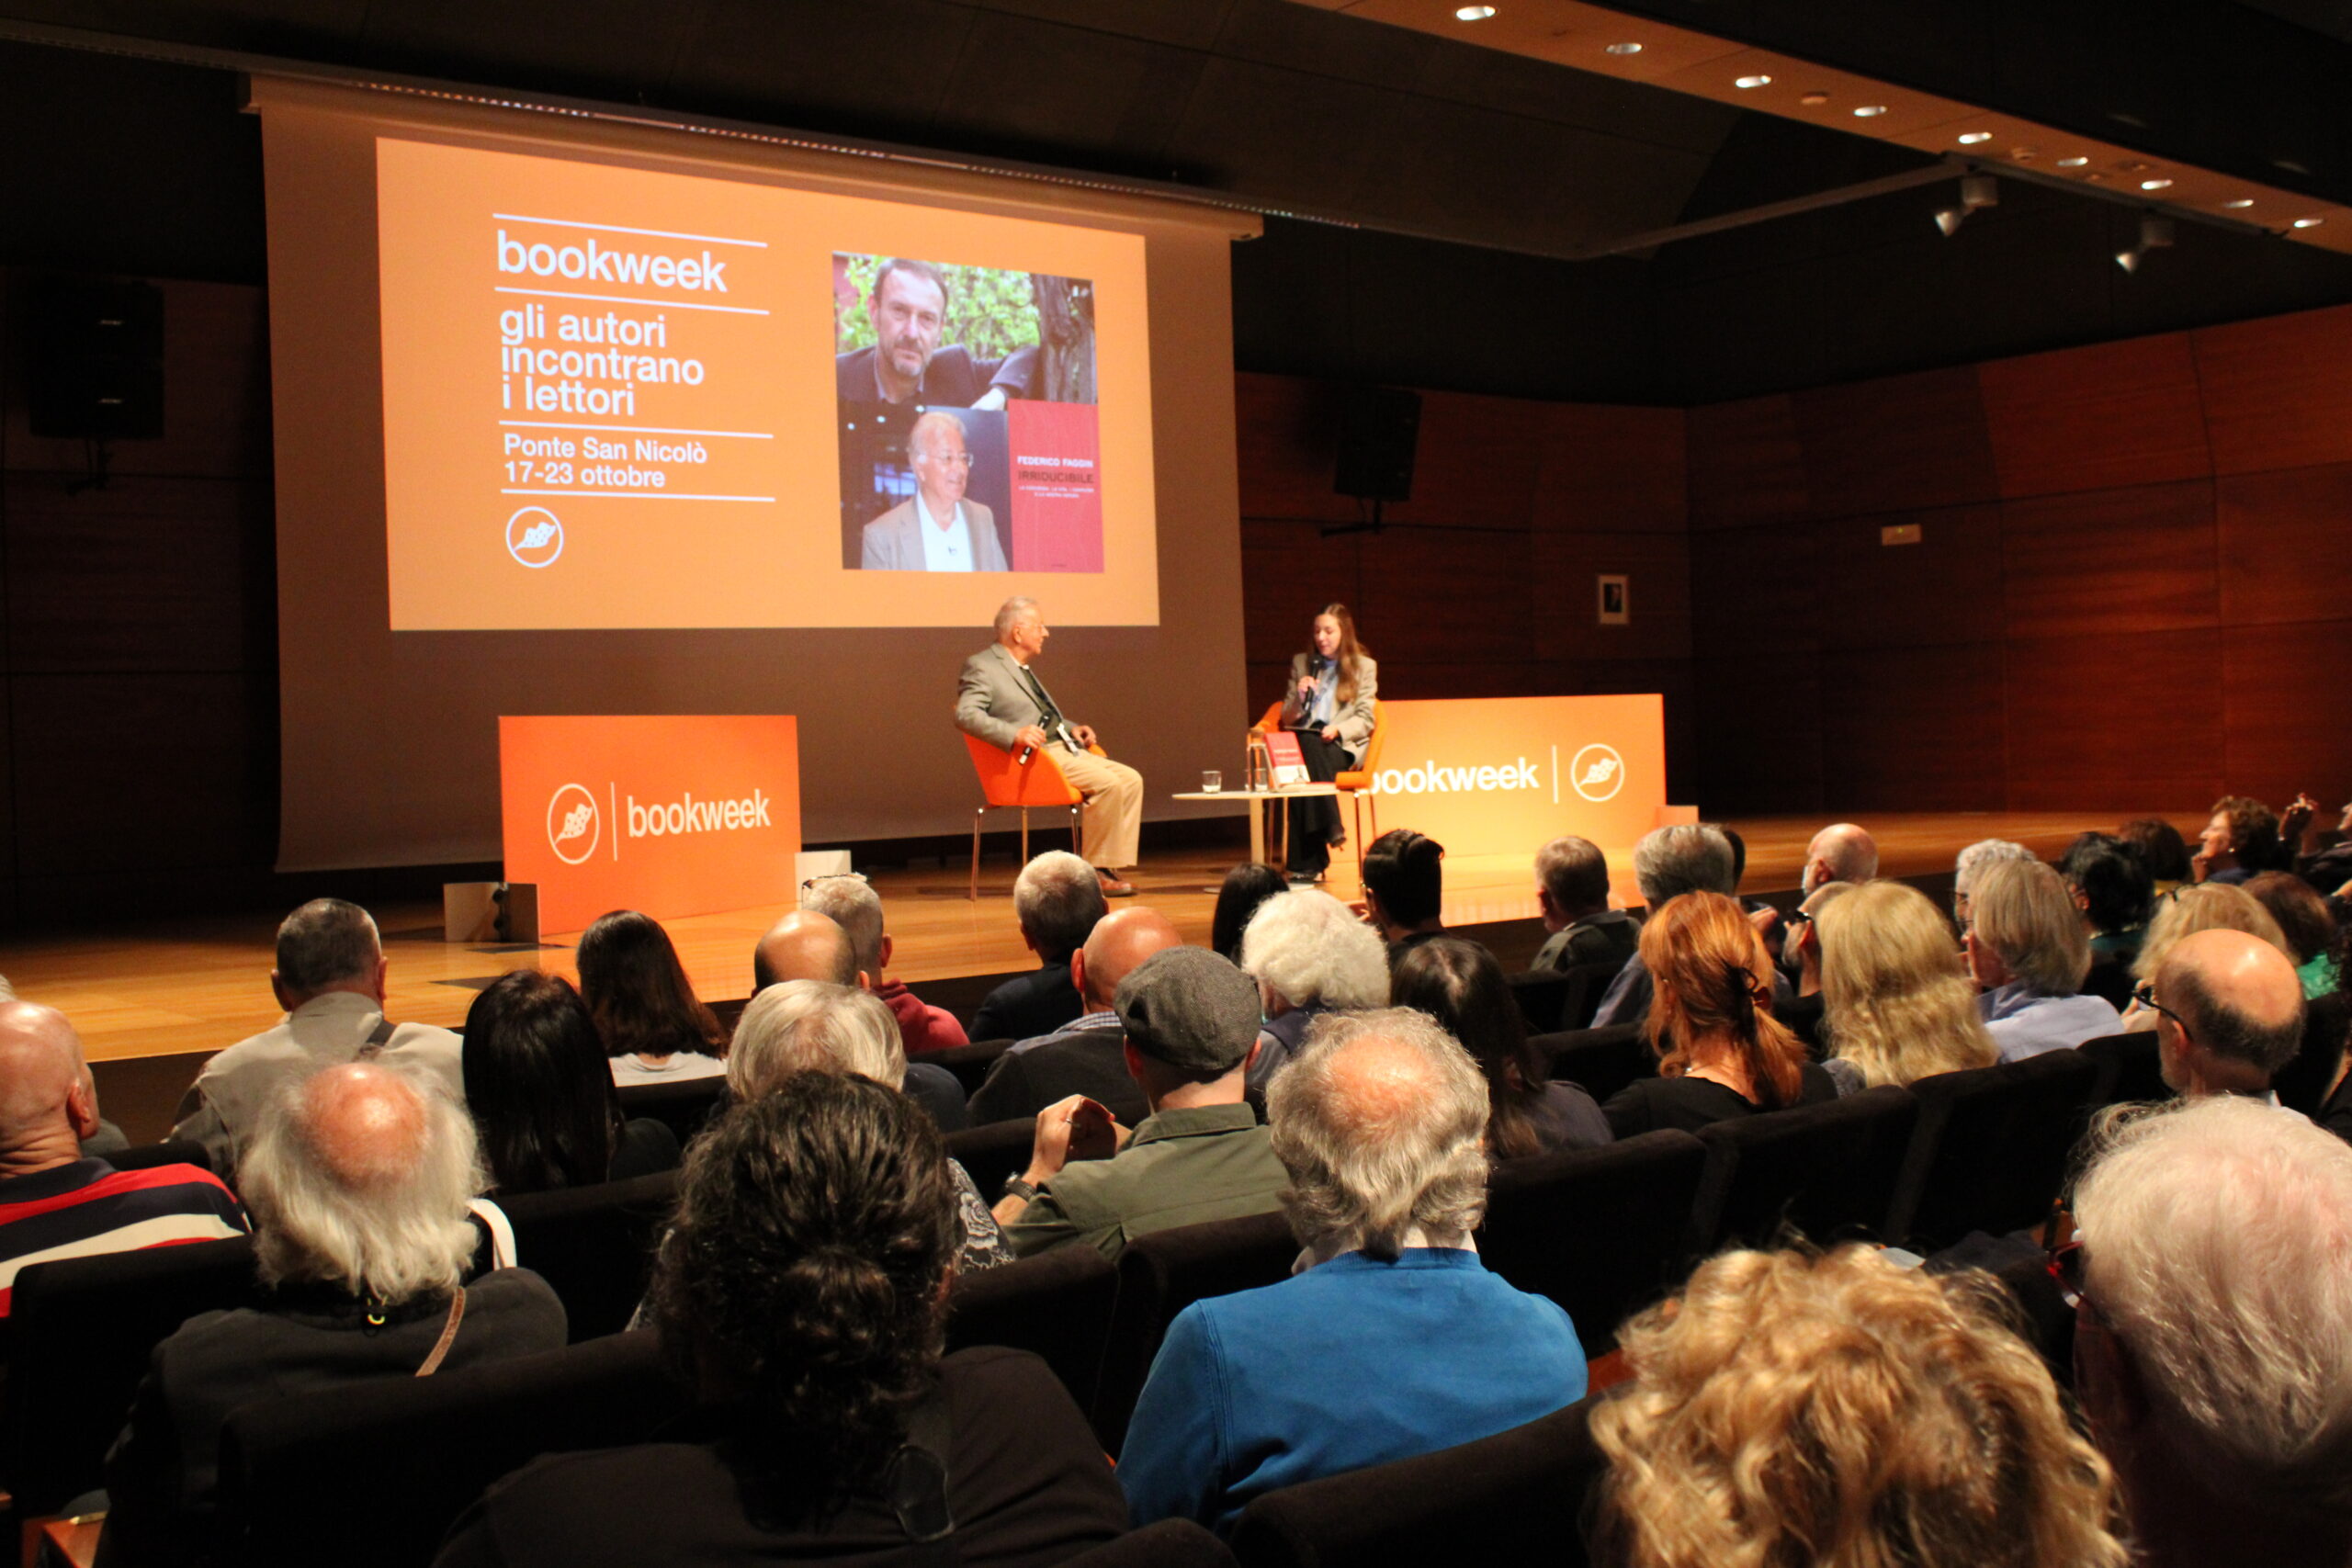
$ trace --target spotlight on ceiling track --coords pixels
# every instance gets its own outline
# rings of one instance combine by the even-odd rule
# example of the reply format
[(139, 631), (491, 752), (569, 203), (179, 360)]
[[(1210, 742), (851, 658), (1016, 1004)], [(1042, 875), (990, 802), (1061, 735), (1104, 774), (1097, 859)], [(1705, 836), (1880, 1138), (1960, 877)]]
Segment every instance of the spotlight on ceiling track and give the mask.
[(2150, 251), (2171, 246), (2174, 243), (2174, 225), (2172, 220), (2148, 215), (2141, 219), (2138, 245), (2116, 254), (2115, 260), (2127, 273), (2134, 273)]
[(1944, 236), (1950, 238), (1955, 234), (1970, 214), (1980, 209), (1996, 206), (1999, 202), (1996, 181), (1991, 175), (1971, 175), (1963, 176), (1961, 182), (1961, 200), (1958, 206), (1942, 209), (1935, 214), (1935, 222)]

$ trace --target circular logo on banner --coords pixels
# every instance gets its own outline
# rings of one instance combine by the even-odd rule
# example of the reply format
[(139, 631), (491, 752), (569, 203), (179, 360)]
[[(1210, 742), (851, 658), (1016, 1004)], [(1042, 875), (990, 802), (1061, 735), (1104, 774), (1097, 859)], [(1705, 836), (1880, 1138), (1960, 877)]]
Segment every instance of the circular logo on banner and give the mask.
[(582, 785), (569, 783), (554, 792), (547, 811), (547, 831), (552, 852), (567, 864), (580, 865), (594, 854), (601, 837), (600, 813), (592, 794)]
[(1570, 764), (1570, 783), (1577, 794), (1589, 802), (1601, 803), (1612, 798), (1623, 786), (1624, 766), (1622, 757), (1613, 748), (1602, 743), (1594, 743), (1585, 747), (1576, 753)]
[(534, 505), (519, 509), (509, 518), (505, 529), (505, 543), (511, 556), (521, 565), (534, 570), (551, 566), (561, 555), (566, 539), (560, 521), (545, 507)]

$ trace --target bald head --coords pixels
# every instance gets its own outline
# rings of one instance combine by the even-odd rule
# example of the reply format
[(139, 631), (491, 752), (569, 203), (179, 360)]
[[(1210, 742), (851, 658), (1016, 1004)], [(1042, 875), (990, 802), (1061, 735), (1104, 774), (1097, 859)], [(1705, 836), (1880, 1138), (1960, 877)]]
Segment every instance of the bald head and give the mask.
[(65, 1016), (52, 1008), (13, 999), (0, 1006), (0, 1173), (21, 1176), (79, 1157), (78, 1141), (96, 1130), (96, 1101), (78, 1035)]
[(293, 1118), (320, 1173), (335, 1185), (356, 1192), (398, 1184), (414, 1172), (428, 1137), (424, 1098), (409, 1081), (390, 1068), (360, 1062), (322, 1071), (302, 1084)]
[(1110, 1010), (1121, 981), (1143, 961), (1158, 952), (1182, 945), (1182, 937), (1165, 915), (1148, 907), (1131, 907), (1106, 916), (1096, 923), (1073, 963), (1074, 976), (1089, 1011)]
[(2290, 961), (2272, 943), (2240, 930), (2211, 929), (2184, 937), (2166, 953), (2153, 984), (2160, 1008), (2158, 1032), (2167, 1082), (2185, 1094), (2266, 1090), (2272, 1077), (2292, 1060), (2301, 1049), (2304, 1011), (2301, 982)]
[(1874, 839), (1864, 828), (1853, 823), (1837, 823), (1823, 829), (1809, 843), (1803, 886), (1806, 894), (1829, 882), (1863, 883), (1876, 877), (1880, 855)]
[(859, 971), (854, 942), (841, 925), (827, 916), (811, 910), (797, 910), (782, 917), (761, 939), (754, 954), (754, 993), (786, 980), (805, 979), (845, 986), (858, 985)]

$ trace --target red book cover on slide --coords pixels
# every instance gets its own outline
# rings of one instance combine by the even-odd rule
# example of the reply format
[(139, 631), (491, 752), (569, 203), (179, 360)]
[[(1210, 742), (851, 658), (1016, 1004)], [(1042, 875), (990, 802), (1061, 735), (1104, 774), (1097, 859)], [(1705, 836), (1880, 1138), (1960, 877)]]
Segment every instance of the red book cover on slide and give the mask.
[(1099, 446), (1096, 406), (1086, 404), (1013, 400), (1007, 407), (1012, 477), (1012, 570), (1098, 573), (1103, 570), (1102, 523), (1097, 464)]

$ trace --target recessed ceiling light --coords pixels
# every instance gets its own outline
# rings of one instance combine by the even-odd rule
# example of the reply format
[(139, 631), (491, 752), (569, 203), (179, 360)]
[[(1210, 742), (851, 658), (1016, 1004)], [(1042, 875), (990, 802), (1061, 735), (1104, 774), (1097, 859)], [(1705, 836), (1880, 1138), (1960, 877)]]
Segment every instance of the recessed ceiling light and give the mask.
[(2024, 145), (2011, 148), (2009, 154), (2013, 159), (2021, 162), (2033, 161), (2039, 154), (2038, 147)]
[(2075, 156), (2056, 160), (2057, 167), (2075, 168), (2086, 166), (2090, 160), (2085, 156)]
[(1736, 78), (1736, 86), (1741, 89), (1751, 89), (1770, 84), (1772, 78), (1768, 74), (1752, 74)]
[(1473, 22), (1488, 18), (1496, 14), (1495, 6), (1485, 5), (1468, 5), (1457, 8), (1454, 13), (1457, 19), (1465, 22)]
[(1826, 104), (1829, 100), (1826, 92), (1813, 91), (1802, 95), (1800, 100), (1801, 105), (1816, 107)]
[(1858, 118), (1871, 118), (1885, 114), (1886, 105), (1865, 105), (1857, 107), (1852, 112)]
[(1636, 41), (1615, 42), (1605, 46), (1605, 51), (1612, 55), (1626, 56), (1641, 52), (1644, 46)]
[(2151, 178), (2140, 182), (2140, 187), (2144, 191), (2154, 191), (2168, 188), (2176, 182), (2169, 178)]
[(1961, 134), (1957, 139), (1959, 143), (1968, 145), (1979, 144), (1990, 140), (1993, 133), (1987, 131), (1973, 131)]
[(2243, 197), (2230, 200), (2222, 204), (2225, 208), (2233, 209), (2242, 209), (2250, 208), (2256, 204), (2254, 198), (2248, 197)]
[(2318, 217), (2307, 217), (2296, 220), (2292, 222), (2292, 227), (2298, 229), (2307, 229), (2313, 228), (2323, 225), (2324, 219)]

